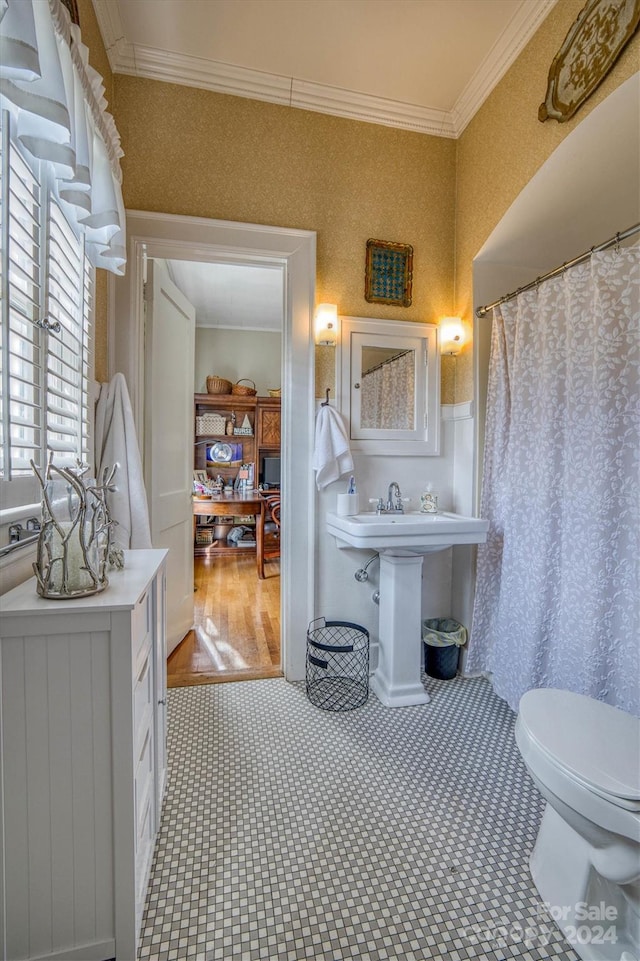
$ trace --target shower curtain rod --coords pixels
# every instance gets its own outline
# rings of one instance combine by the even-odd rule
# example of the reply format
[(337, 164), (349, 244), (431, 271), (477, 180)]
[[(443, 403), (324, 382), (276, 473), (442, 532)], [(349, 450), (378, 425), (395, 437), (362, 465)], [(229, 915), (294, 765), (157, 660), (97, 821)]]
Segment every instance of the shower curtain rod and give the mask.
[(362, 376), (368, 375), (382, 368), (387, 365), (400, 359), (407, 354), (411, 352), (411, 349), (407, 349), (401, 351), (392, 357), (382, 362), (377, 365), (362, 372)]
[(574, 266), (588, 259), (592, 254), (617, 244), (640, 231), (640, 223), (639, 223), (616, 235), (605, 242), (592, 248), (579, 256), (544, 274), (533, 281), (504, 296), (498, 300), (488, 305), (480, 307), (476, 310), (476, 317), (481, 318), (494, 308), (516, 297), (521, 293), (534, 287), (569, 268)]

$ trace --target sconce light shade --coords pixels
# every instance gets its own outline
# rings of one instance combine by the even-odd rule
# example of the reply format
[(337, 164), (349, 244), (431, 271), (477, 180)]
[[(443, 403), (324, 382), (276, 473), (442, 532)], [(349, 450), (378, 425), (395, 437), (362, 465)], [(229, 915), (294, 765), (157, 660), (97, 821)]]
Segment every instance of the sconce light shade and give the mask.
[(316, 306), (315, 319), (315, 341), (317, 345), (323, 345), (336, 346), (338, 329), (337, 312), (337, 305), (333, 304), (320, 304)]
[(441, 353), (446, 354), (455, 355), (459, 352), (465, 341), (465, 328), (460, 318), (454, 317), (446, 317), (441, 320), (440, 325), (440, 333)]

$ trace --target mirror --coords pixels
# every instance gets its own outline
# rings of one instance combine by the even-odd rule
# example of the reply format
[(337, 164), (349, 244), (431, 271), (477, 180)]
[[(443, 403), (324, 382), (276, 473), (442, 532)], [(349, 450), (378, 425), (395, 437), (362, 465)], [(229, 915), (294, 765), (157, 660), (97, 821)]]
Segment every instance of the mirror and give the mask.
[(407, 348), (400, 349), (385, 347), (377, 347), (363, 343), (361, 350), (361, 367), (360, 380), (354, 384), (355, 389), (360, 389), (360, 425), (364, 430), (374, 429), (415, 430), (415, 412), (413, 400), (415, 392), (415, 351)]
[(352, 450), (373, 454), (406, 455), (439, 454), (439, 391), (438, 328), (434, 325), (344, 317), (341, 321), (340, 406), (348, 425)]

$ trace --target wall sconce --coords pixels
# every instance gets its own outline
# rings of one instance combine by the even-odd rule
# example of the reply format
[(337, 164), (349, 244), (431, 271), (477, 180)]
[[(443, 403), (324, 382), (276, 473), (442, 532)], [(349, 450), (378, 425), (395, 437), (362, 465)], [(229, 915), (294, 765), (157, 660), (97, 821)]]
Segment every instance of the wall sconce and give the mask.
[(459, 353), (465, 341), (465, 328), (460, 318), (454, 317), (446, 317), (441, 320), (440, 325), (440, 336), (441, 354), (455, 355)]
[(315, 317), (315, 343), (318, 345), (336, 346), (337, 342), (338, 327), (337, 312), (337, 305), (331, 304), (320, 304), (316, 306)]

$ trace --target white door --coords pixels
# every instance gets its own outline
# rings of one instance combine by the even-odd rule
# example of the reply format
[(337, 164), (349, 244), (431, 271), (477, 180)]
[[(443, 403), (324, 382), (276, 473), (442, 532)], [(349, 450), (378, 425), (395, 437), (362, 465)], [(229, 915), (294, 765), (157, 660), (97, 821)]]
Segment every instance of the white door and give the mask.
[(192, 514), (193, 428), (194, 350), (195, 310), (180, 291), (171, 281), (163, 262), (149, 260), (145, 293), (146, 310), (145, 325), (144, 459), (145, 481), (149, 501), (152, 545), (169, 549), (167, 563), (167, 657), (193, 626), (193, 521)]

